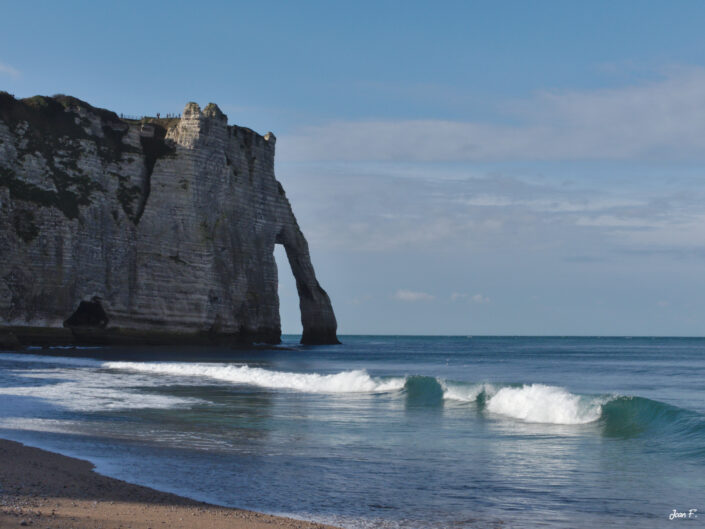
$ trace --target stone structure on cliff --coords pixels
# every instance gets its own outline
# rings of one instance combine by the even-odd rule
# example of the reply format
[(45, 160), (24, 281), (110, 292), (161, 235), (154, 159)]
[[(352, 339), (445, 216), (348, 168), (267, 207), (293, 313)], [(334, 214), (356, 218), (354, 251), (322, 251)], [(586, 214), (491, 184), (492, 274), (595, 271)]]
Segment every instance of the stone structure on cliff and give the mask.
[(25, 344), (94, 342), (101, 343), (279, 343), (280, 331), (277, 266), (273, 254), (275, 244), (283, 244), (298, 287), (303, 328), (302, 343), (337, 343), (335, 318), (329, 298), (316, 279), (305, 240), (273, 169), (276, 138), (270, 133), (263, 137), (247, 128), (227, 125), (227, 118), (214, 103), (201, 110), (197, 104), (189, 102), (180, 118), (128, 120), (68, 96), (38, 97), (20, 100), (0, 91), (0, 341)]

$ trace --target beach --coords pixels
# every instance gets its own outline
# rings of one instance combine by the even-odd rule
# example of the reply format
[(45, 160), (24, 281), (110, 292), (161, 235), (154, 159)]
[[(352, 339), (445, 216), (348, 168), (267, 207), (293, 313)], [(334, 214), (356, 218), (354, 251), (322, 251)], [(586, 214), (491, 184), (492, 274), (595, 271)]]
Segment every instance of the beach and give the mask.
[(237, 529), (241, 528), (256, 529), (324, 529), (332, 526), (267, 515), (251, 511), (220, 507), (103, 476), (94, 472), (92, 463), (5, 440), (0, 441), (0, 528), (29, 527), (59, 529), (111, 529), (126, 528), (143, 529), (165, 527), (172, 528)]

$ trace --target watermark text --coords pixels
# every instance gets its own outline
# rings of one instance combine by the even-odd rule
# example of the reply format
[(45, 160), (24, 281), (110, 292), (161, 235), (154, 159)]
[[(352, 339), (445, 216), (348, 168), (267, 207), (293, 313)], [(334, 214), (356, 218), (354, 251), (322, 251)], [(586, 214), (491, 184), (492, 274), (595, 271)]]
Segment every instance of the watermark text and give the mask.
[(699, 509), (690, 509), (686, 512), (682, 512), (677, 510), (678, 509), (674, 509), (668, 516), (669, 520), (684, 519), (693, 519), (698, 517), (697, 513)]

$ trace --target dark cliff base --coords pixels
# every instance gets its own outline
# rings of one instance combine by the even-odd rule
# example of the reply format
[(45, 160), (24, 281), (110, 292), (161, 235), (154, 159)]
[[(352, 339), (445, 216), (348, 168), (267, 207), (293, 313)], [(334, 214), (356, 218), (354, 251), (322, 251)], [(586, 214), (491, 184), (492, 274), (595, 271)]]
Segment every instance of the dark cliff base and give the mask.
[[(31, 346), (109, 345), (150, 346), (164, 345), (169, 346), (221, 346), (237, 348), (249, 347), (255, 344), (277, 345), (281, 343), (281, 333), (277, 328), (266, 332), (231, 334), (222, 334), (205, 332), (193, 333), (164, 332), (127, 329), (73, 328), (23, 327), (13, 327), (0, 327), (0, 348), (18, 349)], [(303, 334), (300, 344), (309, 345), (318, 345), (341, 344), (334, 333), (314, 333), (308, 332)]]
[(190, 333), (147, 331), (128, 329), (67, 328), (27, 327), (0, 327), (0, 347), (11, 348), (19, 348), (29, 346), (95, 345), (216, 345), (221, 346), (244, 347), (257, 343), (262, 343), (275, 345), (281, 343), (279, 330), (272, 330), (268, 332), (233, 334), (220, 334), (204, 332)]
[(308, 345), (331, 345), (342, 344), (337, 338), (336, 329), (330, 329), (316, 330), (304, 329), (304, 331), (301, 340), (301, 344)]

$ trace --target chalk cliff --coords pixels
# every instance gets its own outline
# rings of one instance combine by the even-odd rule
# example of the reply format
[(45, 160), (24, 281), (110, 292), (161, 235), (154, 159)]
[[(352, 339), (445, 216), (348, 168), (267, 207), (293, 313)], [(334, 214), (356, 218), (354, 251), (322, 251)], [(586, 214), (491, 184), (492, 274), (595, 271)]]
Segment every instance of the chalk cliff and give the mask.
[(0, 341), (27, 344), (92, 342), (105, 343), (279, 343), (280, 333), (277, 266), (273, 254), (275, 244), (283, 244), (298, 287), (303, 328), (302, 344), (337, 343), (335, 317), (328, 296), (316, 280), (306, 241), (298, 225), (284, 191), (274, 174), (275, 135), (261, 136), (247, 128), (227, 125), (227, 118), (214, 103), (201, 110), (196, 103), (188, 103), (180, 118), (128, 120), (69, 96), (39, 97), (20, 100), (0, 91)]

